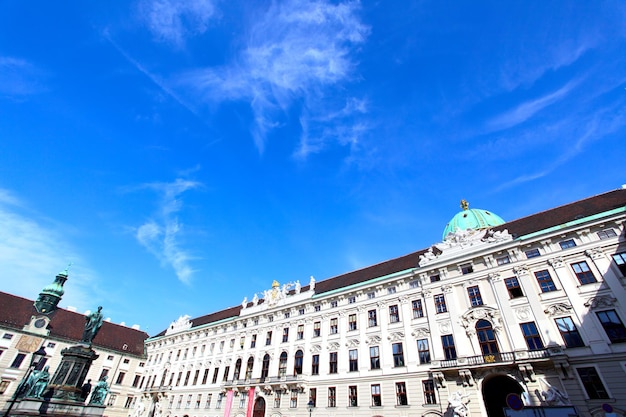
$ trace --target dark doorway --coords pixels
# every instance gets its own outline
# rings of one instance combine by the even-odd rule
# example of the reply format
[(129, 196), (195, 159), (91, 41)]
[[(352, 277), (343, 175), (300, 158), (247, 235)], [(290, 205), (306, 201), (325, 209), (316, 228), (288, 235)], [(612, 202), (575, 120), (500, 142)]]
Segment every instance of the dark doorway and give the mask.
[(258, 397), (255, 402), (254, 404), (253, 413), (253, 417), (264, 417), (265, 413), (266, 404), (264, 398), (262, 397)]
[(497, 375), (485, 381), (482, 386), (482, 395), (486, 410), (489, 417), (504, 417), (503, 407), (507, 407), (506, 400), (507, 395), (513, 393), (521, 395), (524, 391), (520, 384), (510, 377), (503, 375)]

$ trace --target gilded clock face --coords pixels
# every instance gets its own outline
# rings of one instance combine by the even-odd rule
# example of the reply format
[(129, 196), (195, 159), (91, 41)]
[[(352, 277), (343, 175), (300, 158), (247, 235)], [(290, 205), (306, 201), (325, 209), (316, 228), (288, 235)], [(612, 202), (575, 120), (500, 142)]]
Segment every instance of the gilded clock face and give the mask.
[(46, 325), (46, 321), (42, 318), (39, 318), (41, 319), (37, 319), (34, 323), (34, 326), (37, 328), (42, 328)]

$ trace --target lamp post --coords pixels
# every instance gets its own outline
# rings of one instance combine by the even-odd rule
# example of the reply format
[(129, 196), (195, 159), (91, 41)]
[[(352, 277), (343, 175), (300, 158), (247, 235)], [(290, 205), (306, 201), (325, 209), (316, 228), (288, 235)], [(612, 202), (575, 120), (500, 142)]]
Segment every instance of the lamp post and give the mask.
[[(43, 346), (43, 344), (39, 349), (32, 354), (29, 365), (28, 370), (22, 381), (23, 382), (28, 380), (33, 370), (37, 367), (40, 362), (47, 354)], [(3, 416), (4, 417), (8, 417), (19, 395), (22, 394), (23, 388), (22, 386), (18, 385), (9, 402), (9, 406)]]
[(314, 402), (312, 400), (308, 400), (310, 401), (307, 404), (309, 413), (309, 417), (311, 417), (313, 409), (315, 406)]

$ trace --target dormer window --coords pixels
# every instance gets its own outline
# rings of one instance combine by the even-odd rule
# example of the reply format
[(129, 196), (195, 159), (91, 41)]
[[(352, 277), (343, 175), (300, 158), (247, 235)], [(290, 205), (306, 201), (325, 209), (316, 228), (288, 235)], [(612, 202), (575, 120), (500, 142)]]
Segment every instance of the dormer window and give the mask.
[(496, 260), (498, 265), (510, 264), (510, 258), (507, 254), (506, 256), (498, 257)]
[(597, 232), (597, 234), (598, 238), (602, 240), (607, 239), (614, 237), (618, 236), (617, 235), (614, 229), (610, 228), (611, 229), (607, 229)]
[(571, 248), (576, 246), (576, 244), (574, 240), (573, 239), (570, 239), (566, 240), (559, 242), (561, 249), (566, 249)]

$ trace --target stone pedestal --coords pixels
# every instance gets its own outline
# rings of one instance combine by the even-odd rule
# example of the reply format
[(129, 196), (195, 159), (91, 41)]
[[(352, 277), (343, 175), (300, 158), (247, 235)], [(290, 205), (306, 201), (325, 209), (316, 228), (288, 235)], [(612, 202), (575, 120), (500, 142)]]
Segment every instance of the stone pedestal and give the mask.
[(85, 399), (81, 397), (81, 388), (92, 363), (99, 356), (87, 345), (77, 345), (62, 350), (62, 354), (63, 358), (52, 379), (49, 388), (52, 394), (47, 396), (54, 399), (74, 401), (84, 403)]
[(40, 417), (59, 417), (63, 416), (76, 417), (102, 417), (106, 406), (94, 405), (87, 405), (73, 401), (59, 400), (53, 398), (49, 400), (43, 399), (26, 398), (19, 401), (10, 413), (11, 417), (37, 416)]

